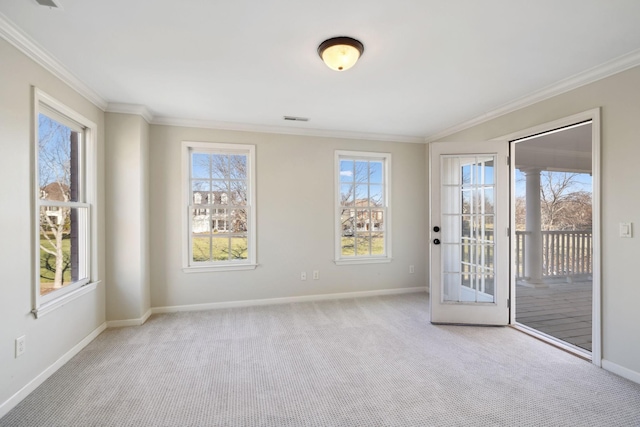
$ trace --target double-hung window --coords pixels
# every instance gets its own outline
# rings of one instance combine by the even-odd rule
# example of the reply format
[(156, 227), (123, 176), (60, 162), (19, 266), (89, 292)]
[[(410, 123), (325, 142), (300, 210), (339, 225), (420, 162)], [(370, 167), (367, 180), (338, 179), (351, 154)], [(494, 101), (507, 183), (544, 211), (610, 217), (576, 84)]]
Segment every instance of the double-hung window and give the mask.
[(335, 260), (337, 264), (388, 262), (391, 260), (391, 238), (390, 181), (391, 153), (384, 153), (337, 151), (335, 156), (336, 162), (335, 171), (336, 225), (335, 231), (336, 235)]
[(91, 220), (95, 190), (94, 141), (96, 125), (39, 90), (35, 89), (35, 169), (35, 256), (35, 314), (46, 312), (44, 308), (53, 306), (64, 296), (91, 282), (92, 237)]
[(255, 146), (249, 145), (194, 142), (183, 142), (183, 155), (185, 207), (186, 217), (184, 221), (186, 236), (183, 265), (186, 272), (251, 269), (256, 267), (255, 186)]

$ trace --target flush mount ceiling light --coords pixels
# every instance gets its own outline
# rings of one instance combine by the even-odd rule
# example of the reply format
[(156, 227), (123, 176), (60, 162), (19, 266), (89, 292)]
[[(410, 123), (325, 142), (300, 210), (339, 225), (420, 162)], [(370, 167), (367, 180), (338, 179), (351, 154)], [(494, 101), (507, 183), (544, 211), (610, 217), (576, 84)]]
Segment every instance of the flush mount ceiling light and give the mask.
[(349, 37), (336, 37), (323, 41), (318, 48), (318, 54), (329, 68), (338, 71), (345, 71), (352, 67), (357, 61), (364, 51), (364, 45), (359, 41)]

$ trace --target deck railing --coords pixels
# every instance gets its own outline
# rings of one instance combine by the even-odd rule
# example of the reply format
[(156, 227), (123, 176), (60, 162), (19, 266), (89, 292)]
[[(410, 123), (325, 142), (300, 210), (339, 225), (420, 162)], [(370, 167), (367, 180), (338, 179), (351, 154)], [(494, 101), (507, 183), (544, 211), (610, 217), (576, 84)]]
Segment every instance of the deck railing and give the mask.
[[(542, 278), (559, 278), (586, 275), (592, 274), (592, 231), (542, 231)], [(521, 231), (516, 231), (515, 251), (516, 255), (516, 279), (525, 278), (525, 263), (527, 246), (526, 241), (531, 232)]]

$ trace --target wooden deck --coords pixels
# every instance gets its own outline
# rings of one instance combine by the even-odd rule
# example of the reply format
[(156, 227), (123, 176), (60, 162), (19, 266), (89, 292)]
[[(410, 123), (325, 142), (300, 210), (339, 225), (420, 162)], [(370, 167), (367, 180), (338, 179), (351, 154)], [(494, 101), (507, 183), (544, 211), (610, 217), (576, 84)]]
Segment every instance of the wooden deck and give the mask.
[(534, 288), (516, 285), (516, 321), (551, 336), (589, 351), (592, 349), (592, 281), (582, 281), (581, 282), (552, 284), (545, 288)]

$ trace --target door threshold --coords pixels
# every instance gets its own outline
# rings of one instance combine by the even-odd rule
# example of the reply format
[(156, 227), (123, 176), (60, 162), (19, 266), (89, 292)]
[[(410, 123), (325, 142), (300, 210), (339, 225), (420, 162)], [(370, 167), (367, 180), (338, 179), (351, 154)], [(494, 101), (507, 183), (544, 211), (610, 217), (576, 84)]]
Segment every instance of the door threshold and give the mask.
[(539, 331), (535, 329), (520, 323), (516, 323), (509, 326), (515, 329), (562, 350), (572, 354), (587, 361), (592, 362), (592, 353), (587, 350), (581, 348)]

